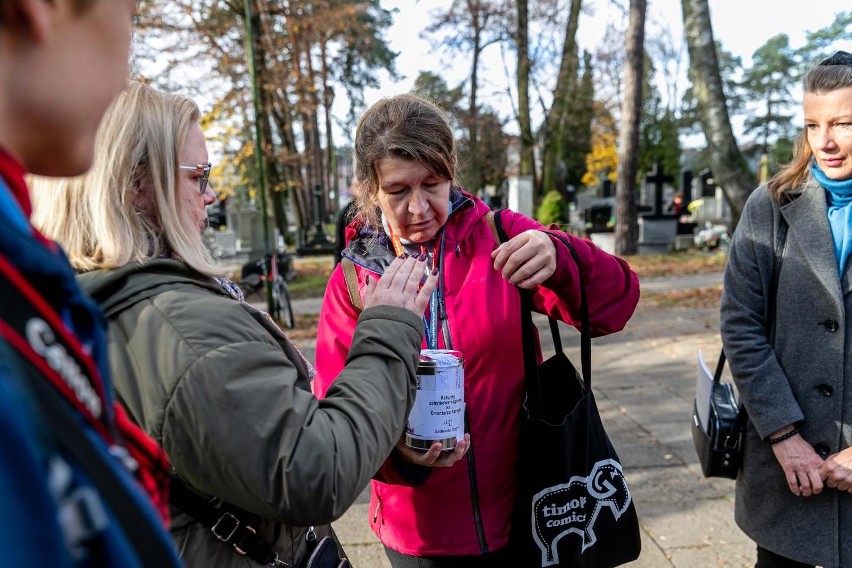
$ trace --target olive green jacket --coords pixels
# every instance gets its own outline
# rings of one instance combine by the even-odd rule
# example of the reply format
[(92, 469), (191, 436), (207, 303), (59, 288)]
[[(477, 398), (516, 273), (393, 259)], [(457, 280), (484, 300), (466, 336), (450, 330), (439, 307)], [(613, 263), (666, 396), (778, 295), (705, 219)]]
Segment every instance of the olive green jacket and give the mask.
[[(213, 280), (199, 275), (177, 260), (156, 260), (79, 275), (82, 286), (103, 306), (109, 320), (109, 358), (117, 394), (135, 420), (164, 447), (175, 473), (200, 494), (215, 497), (257, 515), (246, 521), (273, 545), (280, 558), (292, 566), (304, 553), (304, 526), (326, 524), (340, 517), (357, 498), (399, 439), (414, 397), (416, 364), (422, 339), (422, 320), (408, 310), (387, 306), (375, 306), (361, 313), (345, 369), (322, 401), (312, 396), (305, 366), (298, 352), (266, 315), (247, 304), (236, 301)], [(215, 539), (208, 529), (173, 507), (172, 534), (186, 566), (249, 567), (255, 564)]]

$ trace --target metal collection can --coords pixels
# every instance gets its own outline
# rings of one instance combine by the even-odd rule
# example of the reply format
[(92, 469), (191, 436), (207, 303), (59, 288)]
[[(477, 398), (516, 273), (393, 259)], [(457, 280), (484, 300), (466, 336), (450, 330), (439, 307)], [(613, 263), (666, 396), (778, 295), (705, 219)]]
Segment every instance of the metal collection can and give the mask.
[(440, 441), (444, 451), (453, 450), (458, 439), (462, 439), (464, 435), (464, 375), (462, 354), (457, 351), (442, 349), (426, 349), (421, 351), (417, 371), (417, 388), (415, 400), (406, 424), (404, 442), (409, 447), (420, 450), (428, 450), (434, 441)]

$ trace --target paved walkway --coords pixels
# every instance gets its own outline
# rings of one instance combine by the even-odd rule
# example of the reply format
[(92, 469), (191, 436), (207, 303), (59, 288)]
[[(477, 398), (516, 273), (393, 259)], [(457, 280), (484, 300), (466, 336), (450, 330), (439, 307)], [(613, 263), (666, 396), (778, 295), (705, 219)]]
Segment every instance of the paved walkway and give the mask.
[[(637, 568), (681, 568), (750, 567), (754, 565), (754, 546), (733, 522), (733, 481), (703, 478), (697, 463), (691, 438), (690, 426), (698, 350), (702, 350), (713, 363), (720, 349), (718, 309), (643, 309), (639, 308), (623, 332), (593, 340), (593, 385), (605, 426), (621, 458), (640, 518), (643, 548), (640, 559), (628, 565)], [(334, 526), (356, 568), (390, 568), (381, 545), (368, 526), (368, 496), (367, 491)], [(719, 285), (721, 274), (644, 280), (641, 288), (646, 292)], [(579, 333), (562, 325), (562, 338), (569, 356), (579, 364)], [(295, 308), (303, 313), (317, 313), (319, 302), (301, 301)], [(299, 343), (309, 357), (313, 357), (313, 345), (308, 341)], [(547, 325), (541, 317), (537, 323)]]

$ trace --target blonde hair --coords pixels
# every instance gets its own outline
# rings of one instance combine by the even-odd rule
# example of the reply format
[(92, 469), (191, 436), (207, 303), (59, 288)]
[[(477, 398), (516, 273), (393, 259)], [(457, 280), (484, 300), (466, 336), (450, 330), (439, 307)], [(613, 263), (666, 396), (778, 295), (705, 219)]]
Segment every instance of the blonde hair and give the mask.
[[(110, 106), (98, 130), (94, 164), (87, 174), (73, 178), (35, 178), (31, 184), (34, 205), (33, 224), (62, 245), (75, 269), (79, 271), (119, 267), (131, 262), (166, 256), (178, 258), (200, 273), (211, 276), (224, 274), (223, 268), (215, 263), (204, 245), (189, 203), (178, 193), (179, 155), (190, 127), (200, 120), (200, 111), (193, 101), (180, 95), (167, 94), (132, 80)], [(145, 200), (152, 205), (143, 211), (139, 204)]]
[[(796, 140), (792, 160), (781, 170), (772, 177), (768, 183), (767, 190), (776, 202), (780, 202), (784, 200), (787, 194), (796, 190), (805, 183), (810, 174), (810, 165), (813, 154), (806, 132), (803, 128)], [(804, 78), (803, 85), (804, 93), (825, 93), (852, 86), (852, 66), (841, 64), (828, 64), (824, 62), (809, 71)]]
[(455, 140), (446, 114), (435, 104), (421, 97), (409, 93), (382, 99), (370, 107), (361, 118), (356, 129), (354, 153), (353, 197), (357, 214), (370, 226), (379, 226), (378, 205), (378, 184), (377, 163), (384, 158), (393, 157), (417, 161), (435, 175), (453, 182), (458, 162)]

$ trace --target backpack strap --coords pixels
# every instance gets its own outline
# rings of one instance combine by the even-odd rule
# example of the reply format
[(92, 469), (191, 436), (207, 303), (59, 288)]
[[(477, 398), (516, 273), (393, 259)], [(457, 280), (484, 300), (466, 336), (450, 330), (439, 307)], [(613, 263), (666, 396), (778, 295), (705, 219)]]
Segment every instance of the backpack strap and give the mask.
[(495, 222), (495, 213), (493, 210), (489, 210), (485, 215), (485, 219), (491, 230), (495, 241), (499, 244), (502, 242)]
[(348, 293), (353, 307), (355, 308), (358, 313), (362, 312), (364, 308), (364, 305), (358, 290), (358, 278), (354, 263), (349, 259), (344, 257), (340, 261), (343, 271)]

